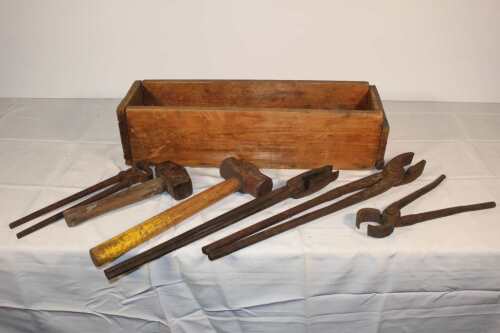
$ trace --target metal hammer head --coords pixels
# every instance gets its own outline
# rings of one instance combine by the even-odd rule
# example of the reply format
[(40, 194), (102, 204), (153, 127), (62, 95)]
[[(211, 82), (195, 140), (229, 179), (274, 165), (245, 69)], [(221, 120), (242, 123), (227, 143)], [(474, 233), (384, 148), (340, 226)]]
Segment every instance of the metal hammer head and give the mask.
[(185, 168), (182, 166), (170, 161), (167, 161), (156, 165), (156, 176), (162, 178), (165, 185), (165, 189), (174, 199), (179, 200), (185, 199), (191, 195), (193, 191), (192, 182), (190, 177)]
[(291, 192), (291, 197), (296, 199), (304, 197), (309, 195), (321, 189), (330, 183), (338, 178), (339, 173), (338, 171), (332, 172), (332, 165), (328, 165), (322, 167), (310, 170), (296, 176), (287, 181), (287, 185)]
[(241, 185), (239, 191), (244, 193), (248, 193), (256, 197), (269, 193), (272, 189), (272, 179), (261, 173), (259, 169), (255, 165), (243, 160), (230, 157), (222, 161), (220, 168), (220, 175), (226, 179), (235, 178), (239, 180)]

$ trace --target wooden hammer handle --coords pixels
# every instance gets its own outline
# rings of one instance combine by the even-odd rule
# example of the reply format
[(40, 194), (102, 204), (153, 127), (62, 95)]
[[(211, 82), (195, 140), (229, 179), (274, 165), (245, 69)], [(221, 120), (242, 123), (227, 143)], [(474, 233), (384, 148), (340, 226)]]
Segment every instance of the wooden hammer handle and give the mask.
[(235, 178), (230, 178), (180, 203), (153, 217), (98, 245), (90, 250), (90, 255), (95, 265), (99, 266), (112, 261), (132, 249), (196, 213), (227, 196), (239, 190), (241, 186), (240, 181)]
[(104, 198), (100, 200), (87, 204), (68, 209), (64, 213), (64, 217), (67, 224), (69, 227), (75, 226), (92, 218), (106, 213), (111, 211), (145, 199), (151, 196), (162, 192), (165, 188), (164, 179), (160, 177), (129, 188), (129, 189)]

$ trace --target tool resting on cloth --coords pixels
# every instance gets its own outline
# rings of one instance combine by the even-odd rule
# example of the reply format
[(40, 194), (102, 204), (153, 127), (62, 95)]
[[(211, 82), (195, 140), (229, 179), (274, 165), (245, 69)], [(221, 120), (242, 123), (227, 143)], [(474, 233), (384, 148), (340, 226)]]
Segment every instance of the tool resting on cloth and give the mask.
[(112, 279), (120, 275), (133, 270), (144, 264), (196, 241), (210, 234), (222, 229), (258, 212), (277, 204), (289, 198), (299, 199), (318, 191), (338, 178), (338, 171), (332, 173), (332, 166), (323, 166), (323, 167), (307, 171), (289, 179), (285, 185), (235, 208), (177, 236), (146, 251), (104, 270), (107, 279)]
[(356, 227), (359, 228), (362, 223), (375, 223), (377, 225), (367, 224), (367, 234), (372, 237), (379, 238), (387, 237), (393, 232), (396, 227), (403, 227), (430, 220), (466, 212), (488, 209), (496, 207), (496, 203), (492, 201), (462, 206), (449, 207), (443, 209), (402, 216), (401, 209), (415, 200), (429, 192), (435, 188), (446, 178), (443, 174), (434, 181), (414, 192), (391, 204), (381, 212), (377, 209), (373, 208), (363, 208), (358, 211), (356, 217)]
[[(116, 175), (102, 181), (85, 189), (67, 197), (38, 210), (9, 224), (9, 227), (12, 229), (57, 209), (86, 197), (86, 199), (70, 207), (69, 209), (95, 202), (124, 189), (134, 184), (144, 182), (152, 178), (152, 170), (146, 165), (139, 162), (136, 166), (120, 172)], [(40, 221), (16, 234), (17, 238), (21, 238), (56, 222), (64, 217), (64, 209), (57, 213)]]
[(122, 207), (135, 203), (165, 191), (171, 195), (175, 200), (181, 200), (190, 196), (193, 190), (191, 180), (185, 168), (173, 162), (168, 161), (155, 165), (155, 179), (149, 180), (120, 192), (84, 205), (79, 205), (64, 211), (64, 217), (68, 226), (75, 226), (92, 218)]
[(100, 266), (117, 258), (133, 248), (139, 245), (214, 203), (237, 191), (248, 193), (256, 197), (266, 194), (272, 190), (272, 180), (260, 172), (258, 168), (251, 163), (233, 158), (227, 158), (221, 163), (220, 170), (220, 174), (226, 180), (202, 192), (195, 195), (188, 199), (108, 240), (96, 246), (90, 250), (90, 255), (95, 265)]
[[(387, 163), (384, 167), (383, 171), (378, 174), (366, 177), (358, 181), (337, 188), (263, 221), (259, 222), (221, 240), (205, 246), (202, 250), (212, 260), (225, 256), (240, 249), (256, 243), (296, 227), (363, 201), (378, 195), (390, 189), (390, 188), (411, 182), (421, 175), (425, 166), (425, 161), (421, 161), (405, 170), (405, 166), (411, 165), (414, 153), (405, 153), (397, 156)], [(360, 191), (330, 205), (275, 226), (274, 225), (301, 212), (345, 194), (362, 188), (372, 182), (374, 183)]]

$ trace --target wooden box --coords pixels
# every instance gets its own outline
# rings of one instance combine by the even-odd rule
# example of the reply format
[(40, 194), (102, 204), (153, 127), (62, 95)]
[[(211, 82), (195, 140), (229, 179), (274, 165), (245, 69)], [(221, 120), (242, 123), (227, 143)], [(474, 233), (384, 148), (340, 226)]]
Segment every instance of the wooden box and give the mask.
[(117, 111), (125, 160), (129, 164), (139, 161), (159, 162), (169, 160), (188, 166), (218, 166), (223, 159), (229, 156), (236, 156), (253, 162), (260, 167), (277, 168), (310, 168), (330, 164), (339, 169), (360, 169), (371, 168), (382, 163), (389, 129), (376, 87), (365, 82), (317, 81), (183, 80), (145, 80), (135, 82), (119, 105)]

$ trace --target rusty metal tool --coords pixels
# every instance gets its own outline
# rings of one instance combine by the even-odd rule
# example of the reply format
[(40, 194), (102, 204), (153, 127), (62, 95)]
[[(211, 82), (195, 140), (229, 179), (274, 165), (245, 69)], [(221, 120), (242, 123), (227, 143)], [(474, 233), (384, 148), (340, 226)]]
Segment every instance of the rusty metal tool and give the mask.
[(107, 278), (111, 279), (140, 267), (142, 265), (194, 242), (208, 235), (235, 223), (243, 219), (289, 198), (298, 199), (309, 195), (321, 189), (333, 181), (338, 178), (338, 171), (332, 172), (332, 166), (323, 166), (323, 167), (307, 171), (289, 179), (285, 185), (267, 194), (252, 200), (179, 235), (148, 250), (109, 268), (104, 271)]
[(64, 211), (64, 217), (68, 226), (75, 226), (94, 217), (104, 214), (115, 209), (120, 208), (147, 198), (165, 191), (169, 193), (174, 199), (179, 200), (185, 199), (191, 195), (193, 190), (191, 180), (185, 168), (171, 161), (169, 161), (156, 165), (155, 174), (156, 178), (147, 181), (112, 195), (85, 205), (81, 205)]
[[(83, 198), (93, 193), (98, 192), (70, 208), (80, 205), (84, 205), (101, 199), (136, 183), (146, 181), (152, 177), (151, 169), (146, 165), (141, 163), (131, 168), (120, 172), (116, 175), (94, 185), (59, 201), (32, 213), (27, 216), (13, 222), (9, 226), (11, 229), (23, 224), (73, 202)], [(63, 218), (63, 210), (27, 228), (16, 234), (18, 239), (28, 235)]]
[[(257, 223), (223, 239), (204, 247), (203, 252), (207, 254), (210, 260), (214, 260), (248, 246), (319, 218), (330, 214), (378, 195), (390, 189), (391, 187), (409, 183), (420, 176), (425, 166), (425, 161), (423, 160), (405, 170), (405, 166), (411, 165), (414, 153), (405, 153), (397, 156), (386, 164), (382, 172), (340, 187), (310, 200), (270, 218)], [(308, 209), (356, 190), (361, 190), (332, 204), (278, 225), (276, 224)]]
[(237, 191), (250, 194), (256, 197), (264, 195), (272, 190), (272, 180), (268, 177), (261, 173), (257, 167), (251, 163), (233, 158), (227, 158), (221, 163), (220, 170), (220, 174), (226, 180), (180, 203), (153, 217), (98, 245), (90, 250), (90, 255), (95, 265), (100, 266), (117, 258), (131, 249), (139, 245), (164, 231), (212, 204)]
[(401, 209), (420, 197), (434, 189), (445, 179), (445, 175), (441, 175), (435, 180), (427, 185), (391, 204), (382, 211), (374, 208), (363, 208), (358, 211), (356, 217), (356, 226), (359, 230), (361, 223), (376, 223), (376, 225), (367, 224), (367, 235), (372, 237), (379, 238), (386, 237), (393, 233), (395, 228), (407, 226), (426, 221), (456, 214), (466, 212), (493, 208), (497, 206), (495, 202), (486, 202), (462, 206), (458, 206), (403, 216), (401, 214)]
[(104, 188), (120, 182), (134, 174), (138, 171), (137, 168), (130, 168), (120, 172), (116, 175), (104, 180), (85, 189), (69, 196), (63, 199), (51, 204), (17, 220), (10, 223), (9, 226), (12, 229), (30, 221), (36, 218), (46, 214), (56, 209), (64, 206), (70, 203), (80, 199), (88, 195), (103, 189)]
[[(214, 242), (203, 247), (202, 251), (206, 254), (213, 252), (217, 249), (251, 235), (300, 213), (326, 202), (331, 201), (347, 194), (367, 188), (381, 181), (384, 177), (384, 172), (379, 172), (368, 176), (333, 189), (314, 198), (296, 206), (268, 218)], [(405, 184), (410, 182), (417, 178), (422, 172), (425, 165), (424, 160), (416, 165), (408, 168), (405, 174), (404, 179), (400, 184)], [(391, 165), (400, 160), (399, 155), (398, 158), (391, 161)]]

